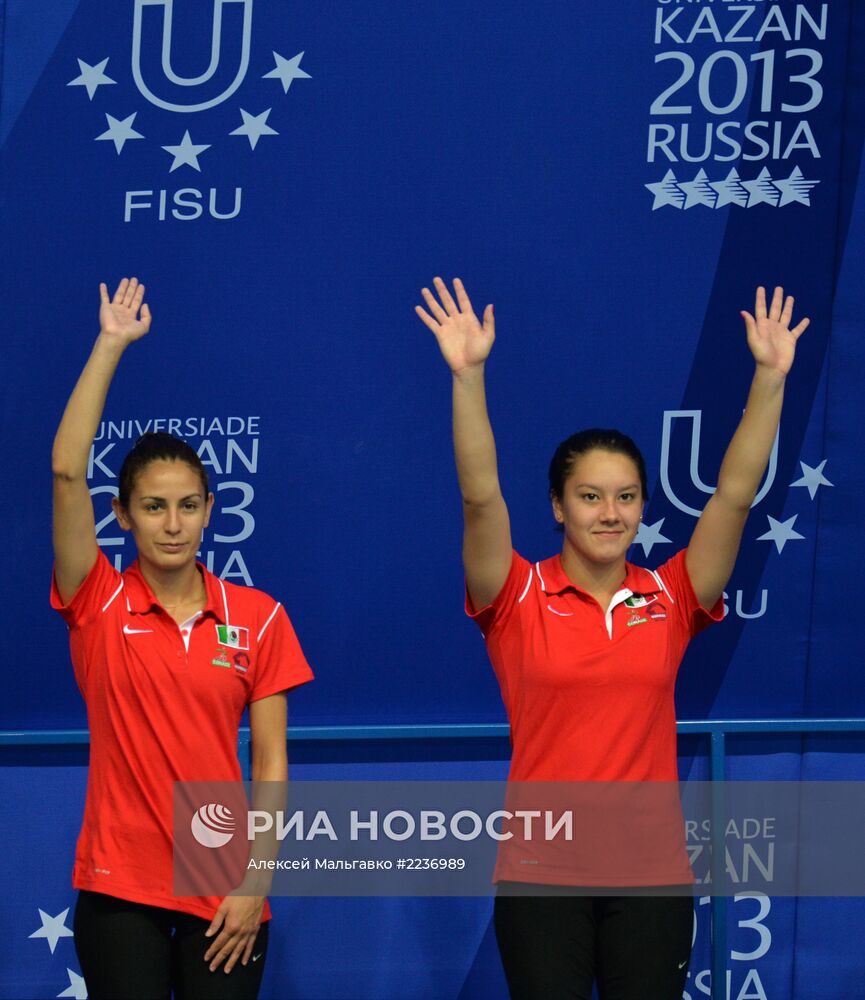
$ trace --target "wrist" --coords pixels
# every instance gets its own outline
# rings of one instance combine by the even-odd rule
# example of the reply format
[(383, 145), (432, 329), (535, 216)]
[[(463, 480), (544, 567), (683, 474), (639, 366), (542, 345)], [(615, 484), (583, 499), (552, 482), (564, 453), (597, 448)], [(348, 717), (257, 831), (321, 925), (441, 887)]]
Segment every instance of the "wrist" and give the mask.
[(469, 381), (483, 378), (485, 362), (483, 361), (478, 363), (466, 366), (460, 369), (452, 369), (452, 376), (455, 381)]
[(775, 389), (783, 387), (786, 380), (787, 373), (772, 367), (757, 363), (755, 368), (754, 379), (754, 383), (766, 388)]

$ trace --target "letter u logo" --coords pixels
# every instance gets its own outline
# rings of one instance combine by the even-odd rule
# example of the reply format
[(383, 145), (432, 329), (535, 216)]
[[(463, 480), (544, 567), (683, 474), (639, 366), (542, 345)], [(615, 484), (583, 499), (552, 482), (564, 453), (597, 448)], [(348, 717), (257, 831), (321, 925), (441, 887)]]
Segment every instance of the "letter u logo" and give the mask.
[[(715, 487), (707, 486), (701, 479), (698, 471), (702, 410), (665, 410), (662, 437), (660, 472), (661, 485), (668, 500), (678, 509), (695, 517), (700, 517), (701, 510), (690, 506), (680, 499), (676, 494), (670, 480), (670, 450), (673, 422), (676, 418), (691, 419), (691, 434), (689, 467), (691, 484), (698, 490), (708, 495), (715, 493)], [(773, 485), (776, 473), (779, 437), (776, 433), (765, 479), (751, 506), (756, 506), (766, 495)]]
[[(176, 112), (194, 112), (206, 110), (224, 101), (238, 89), (248, 71), (253, 0), (213, 0), (211, 56), (209, 66), (197, 77), (180, 77), (171, 67), (172, 27), (174, 0), (135, 0), (132, 48), (132, 72), (136, 85), (143, 96), (151, 103), (163, 109)], [(223, 13), (228, 4), (242, 4), (243, 24), (237, 72), (233, 80), (217, 95), (202, 101), (199, 93), (197, 103), (180, 103), (157, 96), (144, 80), (141, 63), (142, 33), (146, 22), (154, 22), (154, 13), (145, 16), (144, 8), (162, 7), (161, 69), (165, 79), (175, 87), (196, 88), (208, 83), (214, 76), (221, 61)], [(147, 31), (155, 30), (155, 25), (148, 24)]]

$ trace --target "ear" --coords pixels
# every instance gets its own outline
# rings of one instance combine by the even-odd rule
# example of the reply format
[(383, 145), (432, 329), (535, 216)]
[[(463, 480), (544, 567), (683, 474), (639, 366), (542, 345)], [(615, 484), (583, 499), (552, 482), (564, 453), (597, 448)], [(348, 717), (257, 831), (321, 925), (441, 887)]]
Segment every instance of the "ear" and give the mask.
[(564, 520), (564, 517), (562, 509), (561, 500), (557, 497), (553, 496), (551, 499), (551, 503), (554, 517), (557, 522), (561, 524)]
[(208, 527), (215, 499), (214, 494), (210, 492), (207, 497), (204, 521), (203, 523), (203, 527)]
[(124, 507), (122, 506), (118, 497), (112, 497), (112, 508), (121, 530), (128, 531), (132, 531), (132, 524)]

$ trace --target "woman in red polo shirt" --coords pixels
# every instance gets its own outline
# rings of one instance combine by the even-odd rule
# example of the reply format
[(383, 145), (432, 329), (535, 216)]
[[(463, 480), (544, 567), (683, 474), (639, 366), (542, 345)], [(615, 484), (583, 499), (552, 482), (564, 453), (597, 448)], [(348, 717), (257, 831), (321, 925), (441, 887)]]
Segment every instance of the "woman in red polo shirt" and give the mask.
[[(674, 693), (676, 672), (688, 641), (699, 629), (722, 616), (722, 592), (732, 572), (747, 515), (766, 467), (780, 419), (785, 379), (807, 319), (790, 330), (794, 300), (777, 287), (768, 309), (763, 287), (757, 290), (754, 315), (741, 312), (756, 368), (744, 414), (724, 457), (716, 490), (699, 518), (687, 548), (653, 572), (628, 564), (624, 558), (638, 531), (647, 490), (643, 458), (632, 440), (616, 430), (591, 429), (574, 435), (558, 447), (549, 470), (553, 514), (565, 533), (561, 554), (532, 565), (512, 549), (508, 511), (499, 486), (495, 445), (485, 403), (484, 365), (494, 342), (493, 306), (488, 305), (479, 320), (459, 278), (454, 281), (454, 296), (438, 277), (415, 312), (433, 333), (453, 376), (453, 435), (464, 517), (463, 551), (468, 611), (482, 629), (509, 716), (513, 748), (509, 779), (516, 795), (533, 795), (531, 782), (561, 782), (590, 809), (611, 788), (605, 807), (616, 820), (599, 834), (587, 828), (569, 853), (515, 838), (504, 844), (496, 868), (495, 930), (513, 1000), (590, 999), (595, 979), (605, 1000), (671, 1000), (682, 995), (690, 953), (693, 905), (681, 889), (691, 883), (680, 813), (669, 807), (669, 790), (677, 780)], [(637, 814), (649, 836), (621, 837), (621, 825)]]
[[(75, 943), (90, 999), (176, 997), (253, 999), (257, 995), (265, 959), (269, 911), (261, 882), (251, 876), (239, 888), (243, 895), (174, 895), (172, 814), (174, 782), (239, 782), (241, 772), (236, 750), (239, 721), (248, 705), (252, 740), (252, 779), (278, 783), (287, 781), (285, 692), (312, 676), (284, 609), (265, 593), (219, 580), (195, 560), (214, 502), (203, 465), (191, 446), (167, 434), (145, 434), (123, 461), (114, 509), (121, 528), (132, 533), (139, 559), (123, 573), (117, 572), (97, 546), (93, 508), (86, 478), (90, 450), (113, 375), (126, 348), (148, 332), (151, 319), (141, 283), (123, 278), (112, 299), (101, 284), (100, 332), (60, 422), (53, 448), (55, 564), (52, 603), (67, 621), (77, 683), (87, 704), (91, 751), (84, 819), (76, 850), (73, 885), (80, 890), (74, 920)], [(214, 819), (222, 838), (237, 819), (223, 804)], [(214, 827), (207, 799), (190, 830)], [(241, 870), (246, 868), (245, 841), (238, 840)]]

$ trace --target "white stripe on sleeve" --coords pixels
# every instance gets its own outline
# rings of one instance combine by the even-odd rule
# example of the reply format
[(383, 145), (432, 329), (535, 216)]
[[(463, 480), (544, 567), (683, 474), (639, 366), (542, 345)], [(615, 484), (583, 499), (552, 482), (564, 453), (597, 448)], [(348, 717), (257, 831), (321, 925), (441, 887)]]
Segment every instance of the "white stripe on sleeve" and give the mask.
[(278, 601), (273, 610), (260, 631), (257, 637), (257, 641), (260, 642), (266, 630), (276, 614), (281, 605)]
[(121, 581), (118, 587), (109, 599), (102, 609), (103, 614), (113, 602), (122, 590), (123, 590), (124, 582), (121, 578)]

